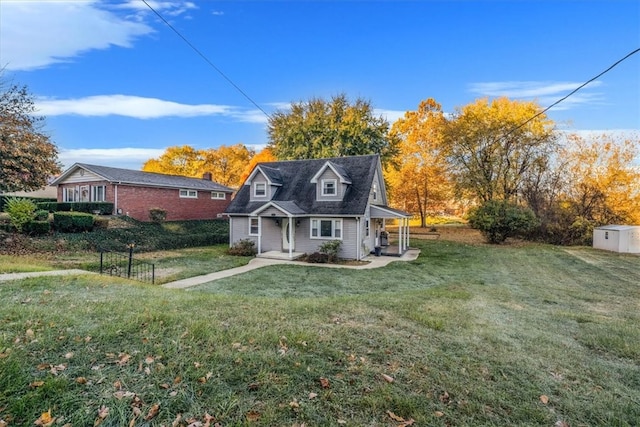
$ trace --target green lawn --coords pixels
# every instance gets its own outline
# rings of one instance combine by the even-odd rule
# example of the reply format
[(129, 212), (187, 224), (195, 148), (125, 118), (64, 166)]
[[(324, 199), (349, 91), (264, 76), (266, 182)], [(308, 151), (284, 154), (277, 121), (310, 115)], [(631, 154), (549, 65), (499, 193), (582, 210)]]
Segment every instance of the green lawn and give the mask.
[(409, 263), (398, 262), (377, 270), (337, 270), (307, 266), (273, 266), (200, 286), (186, 292), (98, 277), (39, 278), (0, 284), (0, 418), (10, 425), (31, 425), (49, 408), (56, 425), (90, 426), (188, 425), (209, 415), (223, 426), (243, 425), (286, 426), (391, 426), (412, 425), (498, 426), (511, 425), (636, 426), (640, 417), (640, 258), (578, 248), (559, 248), (543, 245), (491, 247), (440, 241), (413, 242), (423, 250), (419, 260)]

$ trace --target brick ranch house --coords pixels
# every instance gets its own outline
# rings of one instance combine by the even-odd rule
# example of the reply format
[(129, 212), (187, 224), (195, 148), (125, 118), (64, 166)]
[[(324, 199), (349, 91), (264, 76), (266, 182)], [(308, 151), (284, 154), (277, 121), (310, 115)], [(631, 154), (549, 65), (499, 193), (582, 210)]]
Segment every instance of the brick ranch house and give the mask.
[(205, 174), (202, 179), (102, 166), (80, 163), (75, 163), (51, 183), (57, 187), (57, 202), (110, 202), (114, 204), (114, 214), (126, 215), (140, 221), (149, 221), (149, 209), (160, 208), (167, 211), (166, 221), (214, 219), (220, 217), (230, 203), (234, 190), (212, 181), (209, 173)]

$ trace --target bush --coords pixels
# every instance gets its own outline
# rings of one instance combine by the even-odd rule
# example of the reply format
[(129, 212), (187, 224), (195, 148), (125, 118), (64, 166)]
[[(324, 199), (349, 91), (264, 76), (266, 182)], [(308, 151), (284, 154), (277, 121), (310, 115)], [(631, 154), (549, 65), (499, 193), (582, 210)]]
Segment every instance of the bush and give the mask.
[(109, 218), (101, 217), (95, 217), (94, 220), (94, 229), (107, 229), (110, 221)]
[(45, 210), (36, 210), (34, 216), (34, 220), (39, 221), (47, 221), (49, 217), (49, 211)]
[(33, 220), (36, 207), (35, 203), (31, 200), (24, 198), (15, 198), (14, 197), (6, 199), (5, 210), (9, 215), (11, 224), (13, 225), (18, 232), (22, 232), (24, 227)]
[(36, 236), (48, 234), (50, 230), (50, 222), (47, 220), (43, 221), (38, 220), (27, 223), (24, 230), (28, 233), (32, 235), (38, 235)]
[(310, 263), (328, 263), (329, 261), (329, 255), (325, 253), (317, 252), (315, 252), (308, 255), (306, 261)]
[(94, 218), (91, 214), (76, 212), (55, 212), (53, 224), (57, 232), (76, 232), (91, 231), (94, 224)]
[(149, 211), (149, 217), (152, 222), (159, 223), (163, 222), (166, 220), (167, 212), (165, 209), (159, 208), (150, 208)]
[(257, 252), (254, 241), (247, 239), (243, 239), (236, 242), (229, 248), (228, 253), (235, 256), (254, 256)]
[(38, 210), (44, 210), (51, 213), (55, 212), (60, 209), (58, 209), (58, 203), (56, 202), (38, 202), (37, 201), (36, 206)]
[(320, 253), (327, 255), (328, 262), (333, 262), (337, 261), (340, 248), (342, 241), (340, 240), (331, 240), (325, 242), (320, 245), (319, 250)]
[(480, 230), (489, 243), (498, 244), (504, 242), (507, 238), (526, 234), (532, 230), (538, 225), (538, 221), (531, 209), (504, 201), (494, 201), (485, 202), (480, 206), (471, 210), (468, 217), (471, 227)]
[(61, 202), (59, 203), (40, 203), (37, 205), (39, 209), (47, 210), (50, 212), (78, 212), (91, 213), (98, 212), (102, 215), (113, 215), (114, 204), (109, 202)]

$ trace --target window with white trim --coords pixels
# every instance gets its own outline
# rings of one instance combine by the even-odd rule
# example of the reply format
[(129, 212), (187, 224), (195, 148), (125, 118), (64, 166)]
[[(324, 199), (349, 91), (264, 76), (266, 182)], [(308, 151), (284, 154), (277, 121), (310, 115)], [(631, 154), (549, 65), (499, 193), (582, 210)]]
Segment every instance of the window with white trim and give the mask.
[(310, 223), (311, 230), (310, 231), (310, 237), (314, 239), (342, 239), (342, 219), (312, 219)]
[(221, 200), (225, 200), (226, 198), (226, 194), (223, 192), (211, 192), (211, 199)]
[(66, 202), (75, 202), (79, 201), (79, 188), (77, 187), (63, 187), (63, 201)]
[(250, 217), (249, 220), (249, 235), (251, 235), (255, 236), (259, 235), (259, 226), (260, 226), (258, 217)]
[(180, 189), (179, 194), (181, 199), (182, 198), (197, 198), (197, 192), (196, 190)]
[(265, 197), (266, 195), (266, 183), (264, 182), (258, 182), (254, 183), (254, 196), (257, 197)]
[(369, 237), (370, 235), (370, 221), (369, 219), (365, 219), (365, 237)]
[(372, 197), (374, 201), (377, 200), (377, 184), (375, 183), (373, 183), (372, 188)]
[(333, 196), (337, 194), (337, 180), (335, 179), (323, 179), (322, 182), (322, 195), (325, 196)]
[(91, 191), (91, 200), (94, 202), (102, 202), (106, 201), (106, 186), (102, 185), (103, 186), (92, 186)]

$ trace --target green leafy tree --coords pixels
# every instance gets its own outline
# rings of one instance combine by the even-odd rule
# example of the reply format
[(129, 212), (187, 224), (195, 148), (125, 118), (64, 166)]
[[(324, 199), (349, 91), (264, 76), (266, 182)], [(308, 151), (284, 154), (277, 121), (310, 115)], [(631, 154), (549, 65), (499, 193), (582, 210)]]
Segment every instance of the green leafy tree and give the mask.
[(359, 98), (354, 103), (350, 103), (345, 94), (340, 94), (329, 101), (319, 98), (314, 98), (305, 102), (292, 103), (289, 112), (278, 111), (271, 116), (268, 123), (269, 147), (278, 159), (304, 159), (372, 154), (379, 154), (384, 165), (392, 164), (399, 152), (399, 140), (389, 134), (389, 123), (381, 116), (376, 116), (370, 102)]
[(18, 232), (22, 232), (28, 223), (29, 223), (34, 219), (35, 215), (36, 205), (32, 200), (24, 198), (15, 198), (13, 197), (8, 199), (5, 205), (5, 211), (9, 216), (11, 224), (15, 227)]
[(60, 167), (57, 161), (57, 148), (47, 135), (42, 132), (44, 117), (36, 116), (33, 96), (29, 92), (26, 86), (20, 86), (6, 83), (0, 74), (0, 192), (29, 191), (36, 190), (46, 186), (50, 178), (60, 172)]
[(458, 190), (462, 193), (469, 193), (484, 202), (492, 200), (514, 200), (518, 197), (523, 185), (534, 166), (545, 164), (545, 160), (555, 148), (554, 123), (543, 114), (537, 115), (542, 109), (534, 102), (513, 101), (506, 98), (496, 99), (490, 102), (485, 98), (458, 109), (455, 115), (446, 123), (444, 135), (444, 141)]
[(528, 208), (502, 200), (490, 200), (471, 210), (468, 216), (469, 223), (472, 227), (481, 231), (489, 243), (499, 244), (505, 241), (508, 237), (512, 237), (520, 235), (525, 235), (537, 226), (538, 222), (532, 210)]

